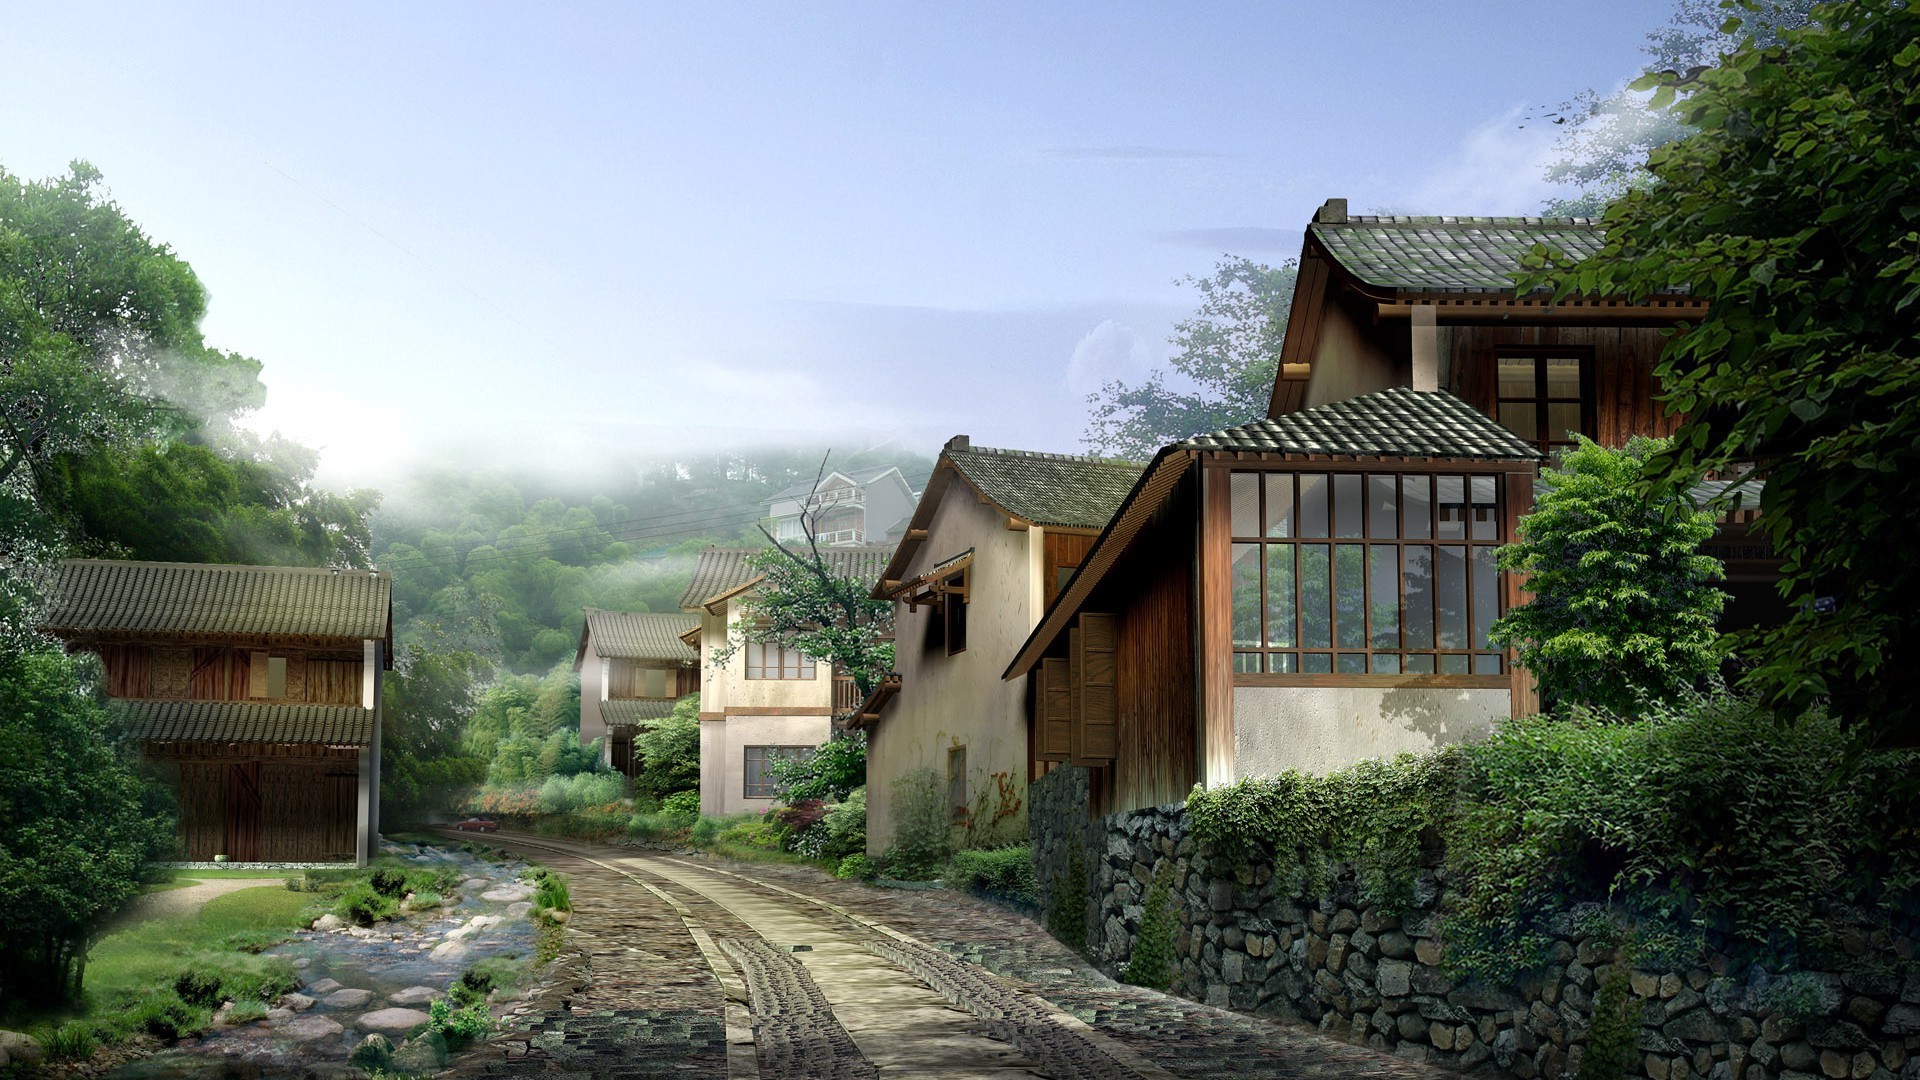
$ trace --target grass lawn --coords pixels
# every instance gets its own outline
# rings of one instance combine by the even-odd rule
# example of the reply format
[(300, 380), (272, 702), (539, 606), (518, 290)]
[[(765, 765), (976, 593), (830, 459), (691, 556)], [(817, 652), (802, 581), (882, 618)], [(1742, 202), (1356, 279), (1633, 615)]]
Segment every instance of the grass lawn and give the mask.
[(180, 869), (171, 871), (175, 876), (175, 880), (214, 880), (270, 878), (285, 879), (291, 877), (299, 877), (303, 871), (295, 870), (250, 869), (239, 868), (233, 869), (191, 870)]
[(234, 950), (237, 944), (260, 948), (298, 929), (311, 917), (309, 910), (327, 902), (313, 894), (265, 887), (242, 890), (212, 899), (198, 913), (152, 919), (101, 939), (91, 950), (85, 974), (85, 990), (94, 1012), (121, 1008), (190, 969), (230, 972), (241, 986), (270, 975), (266, 969), (280, 963)]

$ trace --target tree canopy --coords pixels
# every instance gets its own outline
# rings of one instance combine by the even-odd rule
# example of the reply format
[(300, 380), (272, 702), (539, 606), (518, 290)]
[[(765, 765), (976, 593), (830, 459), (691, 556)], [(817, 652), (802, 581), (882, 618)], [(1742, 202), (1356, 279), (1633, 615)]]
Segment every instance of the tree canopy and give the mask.
[(1667, 405), (1685, 417), (1671, 449), (1652, 462), (1655, 478), (1671, 483), (1757, 465), (1766, 476), (1758, 528), (1784, 561), (1784, 592), (1795, 608), (1785, 626), (1743, 637), (1739, 647), (1756, 665), (1741, 682), (1783, 712), (1799, 714), (1823, 698), (1844, 717), (1902, 743), (1920, 739), (1920, 707), (1901, 666), (1920, 644), (1920, 568), (1910, 556), (1910, 511), (1920, 497), (1920, 209), (1913, 193), (1920, 151), (1920, 10), (1899, 0), (1858, 0), (1814, 8), (1810, 26), (1784, 32), (1776, 45), (1748, 45), (1699, 73), (1652, 75), (1641, 84), (1695, 133), (1653, 151), (1648, 165), (1655, 183), (1628, 192), (1607, 210), (1604, 248), (1581, 263), (1541, 251), (1521, 287), (1549, 284), (1557, 297), (1576, 293), (1643, 297), (1666, 291), (1689, 292), (1711, 302), (1702, 323), (1672, 337), (1656, 367)]
[(1184, 282), (1200, 291), (1201, 303), (1194, 315), (1176, 325), (1171, 342), (1175, 350), (1166, 367), (1153, 372), (1141, 384), (1110, 382), (1088, 398), (1092, 410), (1082, 440), (1093, 452), (1146, 461), (1162, 446), (1199, 433), (1217, 430), (1264, 415), (1274, 384), (1297, 272), (1292, 261), (1276, 269), (1241, 257), (1226, 256), (1207, 277), (1186, 277)]

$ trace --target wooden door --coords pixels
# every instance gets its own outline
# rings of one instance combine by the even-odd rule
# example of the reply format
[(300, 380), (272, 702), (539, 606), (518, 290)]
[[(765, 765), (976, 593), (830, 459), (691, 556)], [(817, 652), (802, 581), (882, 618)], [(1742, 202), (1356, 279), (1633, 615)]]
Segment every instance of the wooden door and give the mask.
[(358, 802), (358, 777), (356, 773), (329, 773), (327, 777), (327, 802), (324, 819), (323, 854), (324, 859), (351, 861), (356, 857), (357, 848)]
[(258, 862), (261, 803), (260, 782), (261, 765), (258, 761), (230, 763), (226, 770), (225, 852), (231, 862)]

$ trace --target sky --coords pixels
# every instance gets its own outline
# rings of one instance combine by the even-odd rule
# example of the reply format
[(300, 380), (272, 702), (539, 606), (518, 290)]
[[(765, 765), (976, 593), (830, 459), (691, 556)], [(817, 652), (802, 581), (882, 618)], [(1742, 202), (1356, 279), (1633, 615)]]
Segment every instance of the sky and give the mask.
[(93, 162), (128, 215), (190, 262), (210, 292), (209, 343), (261, 359), (270, 397), (252, 423), (320, 448), (322, 484), (391, 487), (418, 463), (542, 465), (778, 443), (932, 450), (953, 433), (983, 445), (1078, 451), (1091, 390), (1110, 378), (1137, 379), (1165, 360), (1170, 329), (1198, 303), (1183, 276), (1205, 274), (1228, 252), (1275, 264), (1298, 255), (1302, 226), (1326, 197), (1346, 197), (1355, 213), (1537, 213), (1556, 130), (1527, 118), (1586, 89), (1612, 90), (1638, 72), (1645, 34), (1667, 20), (1672, 0), (1308, 3), (444, 4), (0, 3), (0, 167), (25, 178), (55, 175), (76, 157)]

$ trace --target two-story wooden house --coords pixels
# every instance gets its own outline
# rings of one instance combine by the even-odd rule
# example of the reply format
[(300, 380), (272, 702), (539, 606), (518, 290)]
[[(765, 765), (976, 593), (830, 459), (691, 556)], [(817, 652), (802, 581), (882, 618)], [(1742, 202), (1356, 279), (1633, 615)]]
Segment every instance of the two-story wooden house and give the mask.
[[(1462, 740), (1538, 705), (1531, 679), (1485, 639), (1488, 626), (1521, 596), (1492, 558), (1530, 507), (1539, 464), (1578, 433), (1610, 446), (1675, 428), (1656, 396), (1653, 368), (1667, 331), (1701, 317), (1705, 304), (1689, 296), (1581, 297), (1555, 302), (1513, 288), (1523, 255), (1539, 242), (1579, 257), (1598, 249), (1601, 237), (1588, 219), (1348, 216), (1343, 200), (1330, 200), (1307, 227), (1291, 316), (1266, 417), (1163, 447), (1004, 674), (1030, 683), (1041, 770), (1063, 761), (1091, 768), (1093, 809), (1106, 813), (1180, 799), (1195, 781), (1211, 785), (1292, 768), (1315, 771)], [(1765, 561), (1733, 562), (1734, 587), (1764, 588)]]
[(678, 699), (699, 690), (698, 652), (682, 637), (698, 628), (698, 619), (683, 613), (636, 613), (587, 608), (573, 670), (579, 674), (581, 686), (580, 738), (584, 746), (602, 739), (602, 760), (627, 776), (635, 774), (634, 735), (669, 714)]
[[(833, 717), (850, 713), (858, 703), (851, 678), (789, 647), (745, 640), (744, 621), (752, 617), (743, 604), (765, 578), (749, 561), (760, 549), (709, 546), (703, 550), (680, 606), (699, 621), (682, 639), (698, 651), (701, 736), (701, 813), (713, 816), (765, 811), (773, 805), (772, 778), (766, 767), (772, 760), (809, 755), (831, 736)], [(892, 550), (885, 547), (830, 547), (821, 552), (836, 572), (865, 581), (876, 581)], [(715, 660), (734, 645), (724, 664)]]
[(868, 839), (870, 854), (882, 853), (892, 840), (891, 784), (910, 771), (928, 767), (943, 780), (956, 829), (972, 828), (976, 843), (1025, 834), (1024, 797), (1032, 758), (1024, 686), (1001, 682), (999, 675), (1138, 478), (1140, 465), (1097, 458), (972, 446), (966, 435), (947, 442), (905, 533), (873, 593), (896, 602), (896, 675), (865, 702), (855, 721), (869, 731)]
[(108, 694), (124, 706), (142, 755), (170, 778), (178, 798), (180, 852), (188, 861), (365, 862), (377, 851), (382, 673), (391, 667), (391, 581), (377, 571), (67, 559), (60, 564), (42, 629), (64, 641), (68, 650), (96, 652), (105, 667)]

